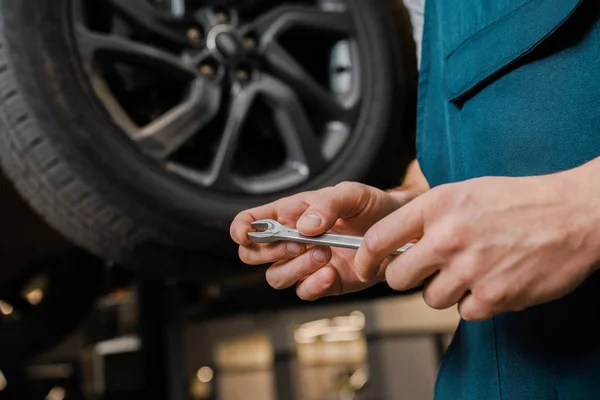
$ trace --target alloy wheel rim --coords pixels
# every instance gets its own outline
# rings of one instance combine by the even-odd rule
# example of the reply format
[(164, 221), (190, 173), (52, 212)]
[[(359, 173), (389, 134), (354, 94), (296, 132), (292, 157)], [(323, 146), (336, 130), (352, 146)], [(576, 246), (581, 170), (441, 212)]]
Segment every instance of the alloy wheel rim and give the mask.
[[(362, 84), (365, 80), (360, 67), (361, 44), (350, 1), (330, 0), (290, 5), (283, 2), (256, 0), (246, 3), (260, 3), (259, 11), (248, 12), (248, 7), (235, 6), (244, 1), (224, 1), (219, 5), (194, 7), (180, 0), (162, 3), (163, 8), (146, 0), (72, 0), (73, 28), (81, 63), (96, 96), (116, 124), (142, 153), (168, 171), (200, 187), (224, 193), (268, 194), (291, 189), (323, 173), (338, 157), (357, 132), (354, 128), (365, 104), (361, 100)], [(150, 88), (139, 89), (135, 85), (147, 78)], [(144, 106), (151, 99), (159, 105)]]

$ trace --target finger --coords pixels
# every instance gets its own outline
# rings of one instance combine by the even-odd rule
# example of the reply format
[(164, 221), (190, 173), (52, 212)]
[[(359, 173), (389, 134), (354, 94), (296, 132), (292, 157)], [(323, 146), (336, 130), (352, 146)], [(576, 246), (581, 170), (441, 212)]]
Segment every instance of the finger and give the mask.
[[(398, 248), (416, 239), (419, 239), (423, 234), (423, 214), (426, 200), (422, 199), (427, 195), (424, 195), (384, 218), (370, 228), (365, 235), (361, 246), (357, 252), (354, 263), (357, 275), (364, 282), (368, 282), (375, 276), (382, 261)], [(414, 248), (408, 251), (413, 252)]]
[(302, 300), (309, 301), (314, 301), (324, 297), (333, 296), (341, 294), (341, 279), (336, 269), (331, 266), (326, 266), (299, 282), (296, 290), (297, 294)]
[(297, 293), (300, 298), (307, 301), (313, 301), (324, 297), (335, 296), (352, 293), (363, 290), (385, 280), (385, 270), (382, 268), (377, 280), (366, 284), (359, 281), (354, 271), (343, 259), (338, 257), (334, 259), (327, 265), (321, 268), (311, 275), (300, 281), (297, 286)]
[(478, 322), (487, 320), (493, 317), (497, 313), (491, 307), (482, 302), (476, 298), (473, 294), (470, 293), (460, 301), (458, 305), (458, 311), (462, 319), (469, 321)]
[(248, 236), (248, 233), (254, 230), (250, 224), (261, 219), (273, 219), (277, 220), (277, 216), (276, 207), (273, 205), (266, 205), (266, 206), (244, 211), (238, 214), (233, 221), (230, 227), (230, 235), (233, 241), (238, 244), (244, 246), (249, 246), (253, 243)]
[(427, 305), (434, 309), (441, 310), (447, 309), (459, 303), (465, 296), (468, 291), (468, 289), (464, 283), (449, 270), (443, 270), (427, 283), (423, 292), (423, 296)]
[(260, 265), (289, 260), (298, 256), (305, 252), (306, 248), (306, 245), (293, 242), (281, 242), (264, 245), (262, 244), (253, 244), (249, 246), (239, 246), (239, 257), (244, 264), (253, 265)]
[(289, 261), (275, 264), (268, 269), (266, 275), (268, 283), (274, 288), (279, 290), (286, 289), (294, 285), (301, 280), (312, 274), (330, 262), (332, 254), (329, 247), (315, 246), (300, 256)]
[(252, 243), (247, 234), (252, 231), (251, 223), (258, 220), (265, 219), (274, 219), (285, 225), (293, 227), (298, 219), (307, 208), (309, 199), (315, 195), (313, 192), (305, 192), (290, 197), (284, 198), (269, 204), (259, 207), (243, 211), (236, 216), (231, 225), (230, 230), (230, 236), (238, 245), (248, 246)]
[(323, 234), (334, 226), (339, 218), (348, 218), (357, 214), (368, 204), (373, 192), (369, 190), (367, 186), (356, 183), (347, 182), (337, 185), (336, 187), (324, 189), (316, 193), (316, 196), (308, 208), (299, 219), (297, 226), (301, 233), (311, 236)]
[(405, 291), (413, 289), (422, 285), (425, 281), (439, 270), (444, 261), (430, 251), (430, 247), (426, 238), (425, 238), (403, 254), (396, 257), (388, 264), (385, 271), (386, 277), (386, 281), (392, 289), (400, 291)]

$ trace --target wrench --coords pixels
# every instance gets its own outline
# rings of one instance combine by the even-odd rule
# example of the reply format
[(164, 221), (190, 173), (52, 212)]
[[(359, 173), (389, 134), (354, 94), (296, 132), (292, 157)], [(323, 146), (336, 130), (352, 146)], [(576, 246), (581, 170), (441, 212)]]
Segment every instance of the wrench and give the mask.
[[(358, 249), (362, 243), (363, 237), (327, 233), (319, 236), (311, 237), (300, 234), (298, 230), (286, 227), (273, 220), (266, 219), (253, 222), (250, 226), (258, 232), (252, 232), (248, 233), (249, 238), (256, 243), (271, 243), (279, 241), (289, 241), (308, 244), (323, 245), (327, 246), (351, 249)], [(399, 255), (405, 252), (414, 246), (414, 243), (409, 243), (393, 252), (392, 255)]]

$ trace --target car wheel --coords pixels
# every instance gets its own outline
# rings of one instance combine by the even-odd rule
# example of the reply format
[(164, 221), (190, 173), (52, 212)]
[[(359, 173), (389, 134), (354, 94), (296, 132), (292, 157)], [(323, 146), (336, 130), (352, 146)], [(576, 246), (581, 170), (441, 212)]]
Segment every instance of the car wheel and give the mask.
[(60, 0), (6, 0), (1, 2), (0, 59), (0, 162), (19, 191), (50, 224), (80, 246), (111, 260), (166, 275), (205, 274), (199, 261), (216, 257), (233, 259), (236, 253), (228, 235), (229, 223), (238, 211), (301, 191), (317, 189), (352, 179), (385, 188), (399, 183), (408, 160), (414, 156), (414, 105), (416, 60), (409, 19), (400, 0), (239, 1)]

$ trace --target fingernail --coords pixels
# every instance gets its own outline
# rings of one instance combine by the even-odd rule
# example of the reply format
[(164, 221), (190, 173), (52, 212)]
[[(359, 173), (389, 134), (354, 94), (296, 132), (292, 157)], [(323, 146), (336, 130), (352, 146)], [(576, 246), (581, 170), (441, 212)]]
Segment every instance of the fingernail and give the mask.
[(286, 244), (286, 250), (289, 254), (294, 255), (299, 255), (302, 251), (303, 250), (303, 246), (301, 244), (294, 242), (290, 242)]
[(325, 251), (319, 248), (318, 248), (314, 250), (313, 249), (312, 256), (314, 260), (314, 261), (320, 264), (323, 264), (327, 262), (327, 255)]
[(299, 222), (299, 226), (300, 225), (305, 228), (317, 228), (321, 226), (322, 222), (322, 218), (317, 214), (309, 214), (304, 216), (303, 216)]

